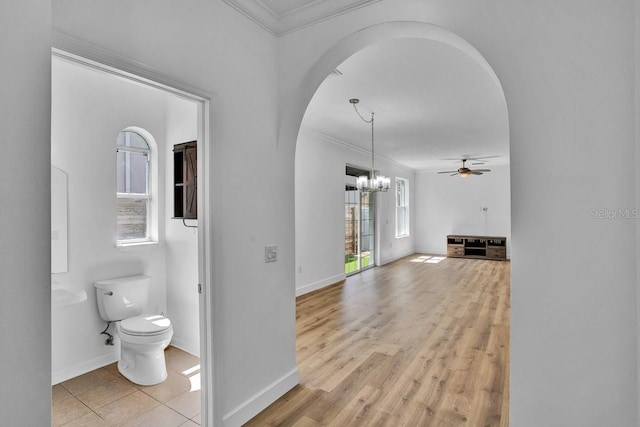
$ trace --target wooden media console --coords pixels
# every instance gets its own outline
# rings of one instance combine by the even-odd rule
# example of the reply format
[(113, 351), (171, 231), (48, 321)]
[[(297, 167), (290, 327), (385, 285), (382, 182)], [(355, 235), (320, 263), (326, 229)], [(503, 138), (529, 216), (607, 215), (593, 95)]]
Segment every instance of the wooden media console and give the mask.
[(454, 235), (447, 235), (447, 257), (459, 257), (481, 259), (506, 260), (506, 237), (484, 236)]

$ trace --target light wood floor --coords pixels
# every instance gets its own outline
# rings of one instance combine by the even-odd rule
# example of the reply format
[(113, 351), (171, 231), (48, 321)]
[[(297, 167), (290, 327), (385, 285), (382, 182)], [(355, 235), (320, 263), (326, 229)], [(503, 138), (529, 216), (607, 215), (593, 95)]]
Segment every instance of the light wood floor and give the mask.
[(301, 383), (249, 422), (246, 426), (474, 426), (508, 426), (509, 370), (510, 262), (445, 258), (440, 263), (415, 262), (418, 254), (350, 277), (346, 281), (298, 298), (297, 303), (297, 360)]

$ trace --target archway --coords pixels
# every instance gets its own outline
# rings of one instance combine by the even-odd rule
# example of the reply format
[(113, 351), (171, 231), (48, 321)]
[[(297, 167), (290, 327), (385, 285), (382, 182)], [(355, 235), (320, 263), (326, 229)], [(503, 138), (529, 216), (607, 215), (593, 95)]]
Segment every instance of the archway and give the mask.
[[(335, 45), (314, 64), (302, 80), (294, 95), (285, 106), (279, 143), (281, 148), (289, 154), (297, 151), (298, 135), (305, 111), (317, 90), (328, 75), (352, 56), (370, 46), (386, 41), (396, 39), (421, 39), (439, 42), (447, 45), (462, 52), (482, 68), (491, 79), (505, 106), (506, 102), (502, 87), (497, 76), (489, 64), (475, 48), (455, 34), (436, 26), (424, 23), (408, 22), (392, 22), (373, 26), (357, 32), (347, 37)], [(295, 160), (295, 155), (290, 157)]]

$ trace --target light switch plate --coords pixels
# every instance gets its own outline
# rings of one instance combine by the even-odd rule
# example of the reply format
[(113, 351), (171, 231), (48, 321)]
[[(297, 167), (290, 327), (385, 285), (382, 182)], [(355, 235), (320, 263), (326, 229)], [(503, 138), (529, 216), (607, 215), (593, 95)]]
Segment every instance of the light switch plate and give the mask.
[(265, 262), (267, 263), (272, 262), (276, 262), (277, 260), (277, 245), (269, 245), (265, 246)]

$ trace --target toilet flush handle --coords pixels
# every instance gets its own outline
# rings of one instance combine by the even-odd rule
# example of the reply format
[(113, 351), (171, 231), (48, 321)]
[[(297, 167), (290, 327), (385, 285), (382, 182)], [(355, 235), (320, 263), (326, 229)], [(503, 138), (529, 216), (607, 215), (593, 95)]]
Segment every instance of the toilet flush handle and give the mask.
[(111, 291), (107, 292), (105, 292), (104, 295), (112, 296), (113, 294), (113, 292)]

